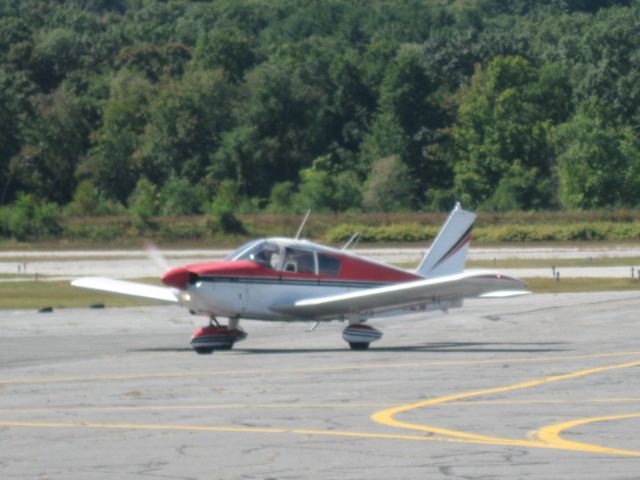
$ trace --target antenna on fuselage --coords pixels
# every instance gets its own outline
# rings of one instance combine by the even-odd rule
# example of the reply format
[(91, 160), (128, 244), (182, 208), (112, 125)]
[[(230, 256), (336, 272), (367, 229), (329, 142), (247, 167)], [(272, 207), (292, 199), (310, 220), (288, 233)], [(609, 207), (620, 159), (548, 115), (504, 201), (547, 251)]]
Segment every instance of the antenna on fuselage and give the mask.
[(310, 215), (311, 211), (311, 209), (309, 209), (306, 214), (299, 227), (295, 236), (295, 240), (298, 240), (306, 223)]
[(360, 238), (360, 232), (356, 232), (356, 233), (352, 235), (352, 236), (342, 248), (342, 250), (346, 250), (347, 249), (353, 244), (354, 249)]

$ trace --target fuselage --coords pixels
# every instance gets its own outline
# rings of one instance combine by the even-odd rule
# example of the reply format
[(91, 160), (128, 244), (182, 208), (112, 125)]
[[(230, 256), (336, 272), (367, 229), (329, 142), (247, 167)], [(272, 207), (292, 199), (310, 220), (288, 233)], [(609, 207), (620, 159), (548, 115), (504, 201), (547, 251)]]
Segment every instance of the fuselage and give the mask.
[(254, 241), (242, 246), (222, 261), (189, 265), (172, 269), (163, 275), (162, 280), (165, 284), (181, 290), (181, 300), (193, 313), (206, 315), (283, 321), (310, 320), (314, 318), (294, 318), (271, 310), (271, 306), (284, 303), (292, 303), (298, 300), (336, 295), (376, 287), (421, 279), (420, 275), (396, 267), (365, 259), (346, 252), (305, 241), (279, 238)]

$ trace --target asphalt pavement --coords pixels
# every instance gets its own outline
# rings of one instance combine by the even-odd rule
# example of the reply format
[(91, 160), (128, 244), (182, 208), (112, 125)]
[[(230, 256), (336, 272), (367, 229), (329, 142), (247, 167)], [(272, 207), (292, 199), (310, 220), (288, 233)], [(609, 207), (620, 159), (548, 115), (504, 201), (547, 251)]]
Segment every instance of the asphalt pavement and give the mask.
[(308, 332), (308, 325), (242, 321), (249, 338), (231, 350), (198, 357), (187, 345), (191, 332), (203, 321), (174, 306), (95, 310), (57, 310), (49, 314), (3, 310), (0, 315), (0, 479), (206, 478), (241, 479), (339, 478), (344, 479), (433, 478), (478, 479), (636, 479), (640, 470), (640, 354), (638, 343), (639, 294), (632, 292), (540, 295), (498, 300), (474, 300), (447, 314), (414, 314), (371, 322), (386, 335), (367, 352), (350, 351), (339, 335), (345, 324), (328, 323)]

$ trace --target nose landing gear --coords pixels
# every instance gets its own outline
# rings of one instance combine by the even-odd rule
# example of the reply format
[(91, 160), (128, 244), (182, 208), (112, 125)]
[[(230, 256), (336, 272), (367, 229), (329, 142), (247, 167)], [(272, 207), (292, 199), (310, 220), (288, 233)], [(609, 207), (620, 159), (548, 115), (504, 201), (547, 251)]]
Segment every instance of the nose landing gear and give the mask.
[(247, 334), (243, 330), (239, 328), (239, 318), (229, 318), (229, 325), (220, 325), (215, 317), (211, 317), (209, 326), (197, 328), (191, 338), (190, 343), (195, 352), (199, 354), (210, 354), (215, 350), (230, 350), (236, 342), (246, 339)]

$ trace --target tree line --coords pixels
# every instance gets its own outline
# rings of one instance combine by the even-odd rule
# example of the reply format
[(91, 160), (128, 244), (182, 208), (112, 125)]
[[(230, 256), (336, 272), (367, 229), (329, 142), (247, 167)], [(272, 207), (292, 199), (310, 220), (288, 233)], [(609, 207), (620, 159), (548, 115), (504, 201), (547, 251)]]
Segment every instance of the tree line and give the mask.
[(61, 210), (73, 215), (134, 213), (142, 217), (233, 211), (237, 212), (372, 211), (448, 210), (457, 199), (469, 208), (490, 211), (638, 207), (640, 201), (640, 1), (590, 0), (247, 0), (187, 1), (113, 0), (0, 0), (0, 204), (5, 212)]

